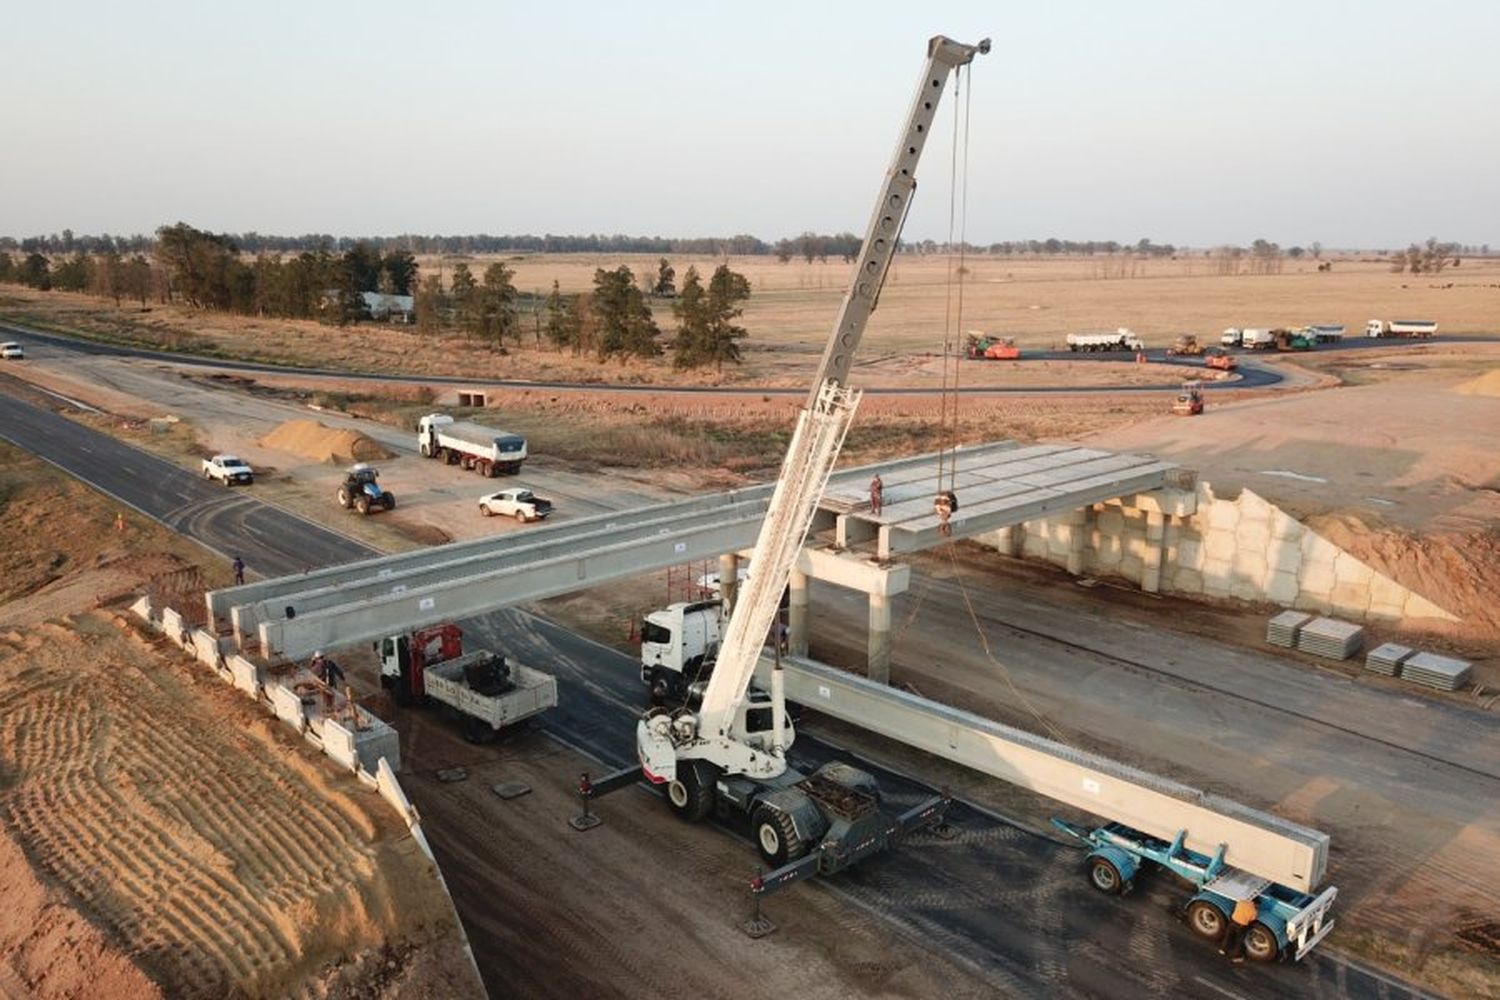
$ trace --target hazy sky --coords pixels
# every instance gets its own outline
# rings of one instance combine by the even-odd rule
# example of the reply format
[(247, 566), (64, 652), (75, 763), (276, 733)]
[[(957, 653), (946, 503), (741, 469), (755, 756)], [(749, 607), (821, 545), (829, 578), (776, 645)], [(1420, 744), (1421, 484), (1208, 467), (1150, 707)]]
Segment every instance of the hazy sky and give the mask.
[[(550, 2), (342, 3), (76, 2), (44, 4), (6, 0), (0, 44), (0, 234), (143, 232), (179, 219), (207, 229), (287, 234), (508, 233), (790, 236), (804, 230), (861, 232), (913, 91), (927, 36), (994, 37), (994, 52), (976, 62), (972, 100), (968, 236), (975, 243), (1020, 238), (1152, 240), (1200, 246), (1265, 238), (1285, 244), (1385, 247), (1430, 237), (1500, 246), (1500, 4), (1497, 0), (1178, 2), (756, 2), (686, 4)], [(924, 163), (908, 239), (946, 236), (952, 105), (946, 99)]]

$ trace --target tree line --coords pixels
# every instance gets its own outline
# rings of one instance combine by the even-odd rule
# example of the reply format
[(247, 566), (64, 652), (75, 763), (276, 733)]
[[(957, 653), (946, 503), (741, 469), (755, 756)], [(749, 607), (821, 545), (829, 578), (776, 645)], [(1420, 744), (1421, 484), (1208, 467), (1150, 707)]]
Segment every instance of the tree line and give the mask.
[(653, 273), (637, 277), (628, 266), (596, 270), (591, 292), (565, 296), (555, 281), (550, 296), (529, 295), (516, 289), (512, 267), (494, 261), (478, 276), (462, 261), (449, 273), (422, 274), (414, 253), (403, 248), (382, 250), (362, 241), (339, 253), (323, 248), (291, 255), (263, 251), (248, 259), (232, 235), (206, 232), (181, 223), (158, 229), (151, 257), (139, 252), (126, 257), (112, 247), (92, 253), (76, 250), (55, 260), (37, 250), (19, 257), (0, 249), (0, 281), (39, 289), (81, 292), (121, 301), (182, 303), (194, 308), (265, 317), (315, 319), (341, 326), (370, 318), (365, 292), (411, 297), (411, 313), (420, 334), (460, 333), (504, 350), (507, 343), (519, 346), (529, 331), (540, 348), (544, 339), (557, 349), (605, 359), (652, 358), (666, 353), (649, 300), (670, 300), (677, 327), (668, 345), (677, 368), (716, 367), (741, 361), (739, 343), (748, 333), (735, 322), (751, 292), (748, 279), (720, 264), (705, 284), (696, 268), (690, 267), (678, 289), (675, 270), (664, 256)]

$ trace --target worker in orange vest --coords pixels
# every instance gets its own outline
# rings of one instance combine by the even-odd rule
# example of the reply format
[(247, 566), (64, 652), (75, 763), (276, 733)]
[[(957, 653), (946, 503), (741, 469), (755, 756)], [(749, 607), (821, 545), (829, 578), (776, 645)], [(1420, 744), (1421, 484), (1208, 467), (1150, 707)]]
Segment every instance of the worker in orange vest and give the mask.
[(1219, 952), (1226, 955), (1235, 963), (1244, 962), (1244, 940), (1249, 927), (1257, 919), (1258, 911), (1254, 901), (1246, 899), (1236, 901), (1230, 920), (1226, 922), (1224, 936)]

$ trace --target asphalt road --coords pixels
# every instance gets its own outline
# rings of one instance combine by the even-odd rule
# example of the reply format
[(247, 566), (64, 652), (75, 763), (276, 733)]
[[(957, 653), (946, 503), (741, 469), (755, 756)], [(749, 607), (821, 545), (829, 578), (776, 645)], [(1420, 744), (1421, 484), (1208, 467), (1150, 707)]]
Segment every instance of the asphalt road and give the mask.
[(0, 438), (29, 451), (144, 514), (222, 554), (227, 560), (241, 554), (252, 572), (264, 576), (281, 576), (379, 554), (361, 543), (260, 500), (241, 488), (229, 489), (66, 418), (16, 398), (17, 383), (7, 376), (0, 378)]
[[(0, 335), (29, 347), (40, 343), (92, 355), (140, 359), (230, 371), (334, 378), (394, 384), (447, 384), (475, 387), (491, 386), (560, 391), (615, 392), (629, 394), (694, 394), (798, 397), (807, 394), (805, 389), (746, 386), (709, 386), (674, 388), (670, 386), (518, 380), (490, 380), (438, 375), (404, 376), (382, 373), (276, 365), (251, 361), (215, 358), (106, 343), (0, 323)], [(961, 386), (955, 391), (967, 396), (1000, 396), (1021, 393), (1066, 393), (1070, 394), (1180, 391), (1180, 380), (1152, 385), (1127, 385), (1104, 387), (1048, 386), (1007, 387)], [(1251, 363), (1241, 363), (1238, 379), (1228, 382), (1204, 381), (1204, 390), (1264, 388), (1283, 382), (1283, 375)], [(1119, 352), (1073, 352), (1065, 351), (1028, 351), (1028, 360), (1062, 360), (1083, 363), (1132, 360), (1132, 354)], [(863, 391), (872, 396), (935, 396), (944, 392), (941, 388), (871, 386)], [(1164, 348), (1145, 352), (1150, 361), (1180, 366), (1190, 373), (1206, 372), (1202, 360), (1168, 357)], [(1331, 345), (1320, 349), (1336, 349), (1361, 343), (1351, 340), (1342, 345)], [(1370, 344), (1390, 344), (1379, 339)], [(871, 360), (855, 364), (856, 370)]]
[[(1301, 965), (1229, 966), (1186, 929), (1174, 912), (1184, 896), (1165, 879), (1142, 879), (1129, 898), (1106, 897), (1085, 888), (1081, 853), (960, 802), (951, 815), (960, 836), (948, 842), (924, 834), (897, 851), (873, 859), (834, 880), (796, 887), (776, 898), (775, 906), (795, 906), (797, 892), (835, 893), (850, 906), (953, 956), (1006, 995), (1129, 997), (1196, 996), (1416, 997), (1424, 994), (1322, 948)], [(243, 493), (233, 495), (134, 448), (0, 392), (0, 434), (105, 492), (222, 552), (256, 548), (258, 570), (297, 572), (321, 560), (335, 562), (369, 554), (367, 548)], [(624, 764), (632, 755), (634, 721), (645, 700), (631, 659), (521, 611), (507, 610), (464, 624), (471, 633), (515, 652), (520, 660), (548, 664), (561, 681), (561, 704), (542, 721), (550, 732), (608, 765)], [(485, 926), (491, 900), (458, 893), (455, 901), (486, 979), (496, 987)], [(894, 808), (933, 793), (933, 788), (874, 767)], [(811, 767), (836, 751), (803, 733), (793, 758)], [(441, 862), (447, 859), (444, 828), (429, 815), (428, 833)], [(419, 757), (408, 757), (406, 767), (424, 767)], [(756, 857), (746, 844), (747, 869)], [(0, 391), (16, 388), (1, 379)]]

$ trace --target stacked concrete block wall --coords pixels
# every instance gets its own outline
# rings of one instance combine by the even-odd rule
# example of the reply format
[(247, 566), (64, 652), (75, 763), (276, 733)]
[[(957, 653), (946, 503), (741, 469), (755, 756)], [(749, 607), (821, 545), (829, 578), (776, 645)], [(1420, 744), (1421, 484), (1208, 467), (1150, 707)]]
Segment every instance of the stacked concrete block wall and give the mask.
[(981, 539), (1006, 553), (1044, 561), (1078, 572), (1126, 578), (1149, 589), (1188, 595), (1264, 602), (1366, 621), (1457, 620), (1451, 613), (1367, 565), (1247, 488), (1231, 499), (1217, 497), (1210, 483), (1197, 483), (1194, 512), (1186, 516), (1164, 515), (1158, 505), (1132, 497), (1094, 505), (1087, 516), (1073, 512), (999, 531)]

